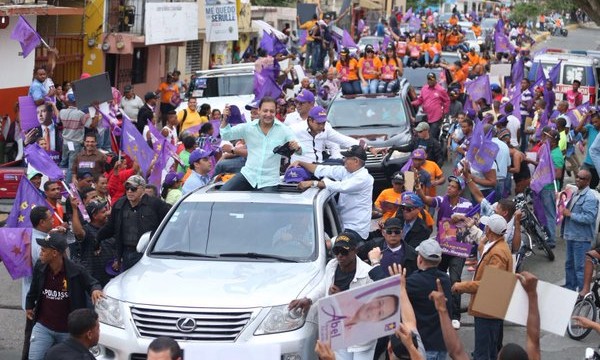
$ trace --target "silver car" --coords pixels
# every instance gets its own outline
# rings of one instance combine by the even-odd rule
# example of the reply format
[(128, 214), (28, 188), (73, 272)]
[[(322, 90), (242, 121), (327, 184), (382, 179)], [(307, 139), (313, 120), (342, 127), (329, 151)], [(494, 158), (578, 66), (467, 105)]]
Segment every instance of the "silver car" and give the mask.
[(98, 359), (133, 359), (144, 358), (149, 343), (158, 336), (168, 336), (177, 340), (185, 352), (218, 351), (224, 353), (268, 345), (279, 350), (278, 359), (315, 359), (314, 348), (317, 336), (317, 322), (315, 308), (305, 314), (287, 311), (290, 300), (317, 294), (324, 277), (327, 255), (326, 240), (342, 231), (334, 198), (328, 190), (309, 189), (300, 193), (295, 187), (282, 186), (280, 191), (273, 193), (251, 192), (215, 192), (216, 185), (210, 185), (186, 196), (175, 205), (153, 236), (143, 234), (137, 249), (145, 254), (134, 267), (112, 280), (105, 288), (106, 298), (96, 307), (101, 325), (101, 335), (97, 353)]

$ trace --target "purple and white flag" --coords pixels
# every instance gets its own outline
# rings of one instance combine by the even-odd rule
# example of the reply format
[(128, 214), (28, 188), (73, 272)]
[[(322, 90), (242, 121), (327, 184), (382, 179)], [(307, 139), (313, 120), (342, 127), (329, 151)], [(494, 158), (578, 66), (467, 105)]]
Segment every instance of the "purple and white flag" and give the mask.
[(23, 16), (19, 16), (19, 18), (10, 36), (11, 39), (19, 41), (22, 49), (22, 55), (25, 59), (35, 48), (41, 44), (41, 37), (36, 31), (27, 21)]

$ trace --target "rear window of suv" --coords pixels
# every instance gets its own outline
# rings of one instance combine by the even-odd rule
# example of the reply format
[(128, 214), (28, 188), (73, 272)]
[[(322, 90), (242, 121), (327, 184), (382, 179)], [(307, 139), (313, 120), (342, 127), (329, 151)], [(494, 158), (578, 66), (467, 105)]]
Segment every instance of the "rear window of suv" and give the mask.
[(219, 257), (221, 254), (234, 253), (254, 253), (284, 257), (298, 261), (311, 261), (317, 258), (317, 248), (313, 207), (308, 205), (269, 203), (223, 202), (182, 202), (170, 218), (153, 247), (150, 254), (159, 252), (163, 253), (180, 252)]
[(225, 76), (198, 78), (196, 80), (196, 89), (201, 91), (199, 97), (215, 97), (224, 96), (247, 95), (253, 94), (253, 86), (254, 76), (251, 72), (250, 74)]
[(368, 127), (372, 126), (379, 127), (401, 127), (407, 125), (407, 119), (404, 104), (400, 97), (380, 97), (376, 98), (368, 98), (340, 99), (333, 102), (330, 106), (327, 118), (333, 128), (339, 128)]

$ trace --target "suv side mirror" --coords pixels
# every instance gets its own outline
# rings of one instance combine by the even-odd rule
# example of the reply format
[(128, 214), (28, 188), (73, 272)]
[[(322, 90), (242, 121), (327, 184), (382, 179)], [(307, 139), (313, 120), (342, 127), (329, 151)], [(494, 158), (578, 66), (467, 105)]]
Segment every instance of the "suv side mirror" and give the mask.
[(136, 251), (139, 253), (143, 253), (146, 249), (150, 241), (151, 237), (151, 232), (145, 232), (140, 238), (136, 247)]

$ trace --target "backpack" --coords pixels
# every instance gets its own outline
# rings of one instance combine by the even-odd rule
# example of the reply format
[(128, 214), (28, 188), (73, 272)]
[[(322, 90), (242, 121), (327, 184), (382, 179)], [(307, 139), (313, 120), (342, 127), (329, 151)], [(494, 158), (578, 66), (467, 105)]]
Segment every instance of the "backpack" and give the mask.
[(187, 109), (183, 109), (183, 116), (181, 122), (178, 124), (177, 129), (177, 134), (181, 134), (181, 130), (185, 121), (187, 117)]

